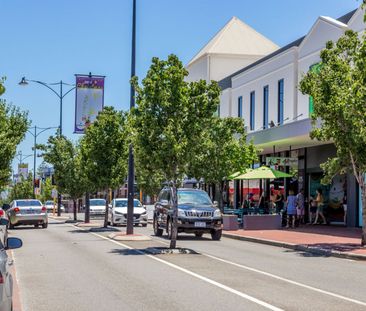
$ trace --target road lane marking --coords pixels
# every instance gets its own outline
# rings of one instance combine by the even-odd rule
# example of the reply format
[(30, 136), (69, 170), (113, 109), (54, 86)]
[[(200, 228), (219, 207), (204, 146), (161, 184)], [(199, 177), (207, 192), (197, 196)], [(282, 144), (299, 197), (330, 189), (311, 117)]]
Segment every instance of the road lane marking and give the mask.
[[(164, 264), (194, 277), (215, 286), (220, 288), (226, 291), (241, 297), (252, 302), (264, 307), (270, 310), (277, 311), (284, 311), (284, 310), (275, 306), (239, 291), (220, 283), (198, 274), (189, 270), (151, 255), (122, 243), (111, 239), (102, 235), (92, 232), (88, 232), (98, 237), (118, 245), (130, 250), (133, 250), (140, 254), (144, 255), (149, 258)], [(86, 231), (85, 229), (74, 226), (76, 228)]]
[[(264, 275), (294, 285), (314, 291), (320, 293), (327, 295), (363, 306), (366, 306), (366, 302), (364, 302), (337, 294), (314, 287), (295, 281), (267, 272), (247, 266), (243, 265), (223, 259), (206, 253), (198, 252), (202, 255), (218, 261), (219, 261), (238, 267), (246, 270)], [(170, 244), (158, 239), (153, 238), (153, 240), (161, 243), (165, 245), (169, 245)]]

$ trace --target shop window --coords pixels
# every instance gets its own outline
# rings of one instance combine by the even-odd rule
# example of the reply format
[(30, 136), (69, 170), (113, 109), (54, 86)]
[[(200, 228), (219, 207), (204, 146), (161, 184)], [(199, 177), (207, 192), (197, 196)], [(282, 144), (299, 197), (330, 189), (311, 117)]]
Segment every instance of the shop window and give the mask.
[(241, 118), (242, 118), (242, 96), (239, 96), (238, 99), (238, 117)]
[(263, 88), (263, 129), (266, 129), (268, 126), (268, 103), (269, 93), (269, 89), (268, 85)]
[(278, 116), (277, 121), (278, 125), (282, 125), (284, 120), (284, 79), (282, 79), (278, 81)]
[(250, 130), (254, 131), (255, 125), (255, 91), (252, 91), (250, 94)]

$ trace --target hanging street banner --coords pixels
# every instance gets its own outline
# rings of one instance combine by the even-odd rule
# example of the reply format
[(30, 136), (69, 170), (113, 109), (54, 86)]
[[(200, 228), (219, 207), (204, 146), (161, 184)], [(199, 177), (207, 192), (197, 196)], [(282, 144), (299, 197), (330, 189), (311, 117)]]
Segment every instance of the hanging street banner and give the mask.
[(271, 166), (284, 166), (297, 167), (298, 165), (298, 158), (282, 157), (266, 157), (266, 165)]
[(83, 134), (85, 130), (89, 125), (93, 123), (97, 116), (99, 112), (103, 109), (104, 103), (104, 76), (82, 75), (76, 75), (76, 91), (75, 112), (75, 116), (74, 133)]
[(28, 164), (24, 163), (20, 163), (22, 164), (18, 164), (18, 178), (22, 177), (23, 179), (24, 180), (28, 178)]

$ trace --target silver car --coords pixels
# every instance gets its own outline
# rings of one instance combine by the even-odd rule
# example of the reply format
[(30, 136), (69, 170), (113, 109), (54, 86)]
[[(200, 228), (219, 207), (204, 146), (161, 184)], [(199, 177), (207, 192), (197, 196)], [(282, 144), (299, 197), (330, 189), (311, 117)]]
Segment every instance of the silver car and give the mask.
[[(127, 208), (128, 200), (125, 198), (119, 198), (114, 200), (113, 198), (112, 203), (109, 207), (108, 216), (108, 222), (113, 226), (118, 224), (125, 225), (127, 224)], [(148, 217), (146, 207), (142, 205), (140, 201), (134, 198), (134, 202), (133, 221), (134, 225), (141, 225), (146, 227), (148, 222)]]
[(13, 310), (13, 305), (12, 301), (13, 293), (13, 278), (10, 270), (10, 266), (14, 263), (10, 258), (9, 260), (6, 250), (18, 248), (22, 246), (22, 242), (20, 239), (12, 237), (7, 239), (7, 232), (8, 220), (4, 218), (0, 218), (0, 311), (9, 311)]
[(46, 207), (42, 205), (42, 204), (39, 200), (31, 199), (27, 199), (25, 200), (15, 200), (11, 202), (10, 207), (7, 211), (7, 213), (9, 220), (9, 228), (12, 229), (16, 226), (21, 225), (33, 225), (37, 227), (42, 224), (42, 228), (47, 228), (48, 224), (48, 216)]
[(105, 210), (106, 200), (104, 199), (90, 199), (90, 216), (104, 216), (105, 214)]

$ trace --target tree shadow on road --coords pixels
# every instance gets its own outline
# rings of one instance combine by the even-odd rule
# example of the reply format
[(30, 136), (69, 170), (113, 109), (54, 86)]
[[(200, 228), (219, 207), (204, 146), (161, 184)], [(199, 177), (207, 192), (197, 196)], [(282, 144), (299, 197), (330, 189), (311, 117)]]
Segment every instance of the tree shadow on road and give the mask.
[(202, 255), (191, 249), (183, 248), (169, 249), (171, 248), (165, 247), (145, 247), (147, 248), (137, 249), (114, 249), (109, 253), (121, 255), (127, 256), (125, 255), (160, 255), (179, 254), (185, 254), (198, 255)]

